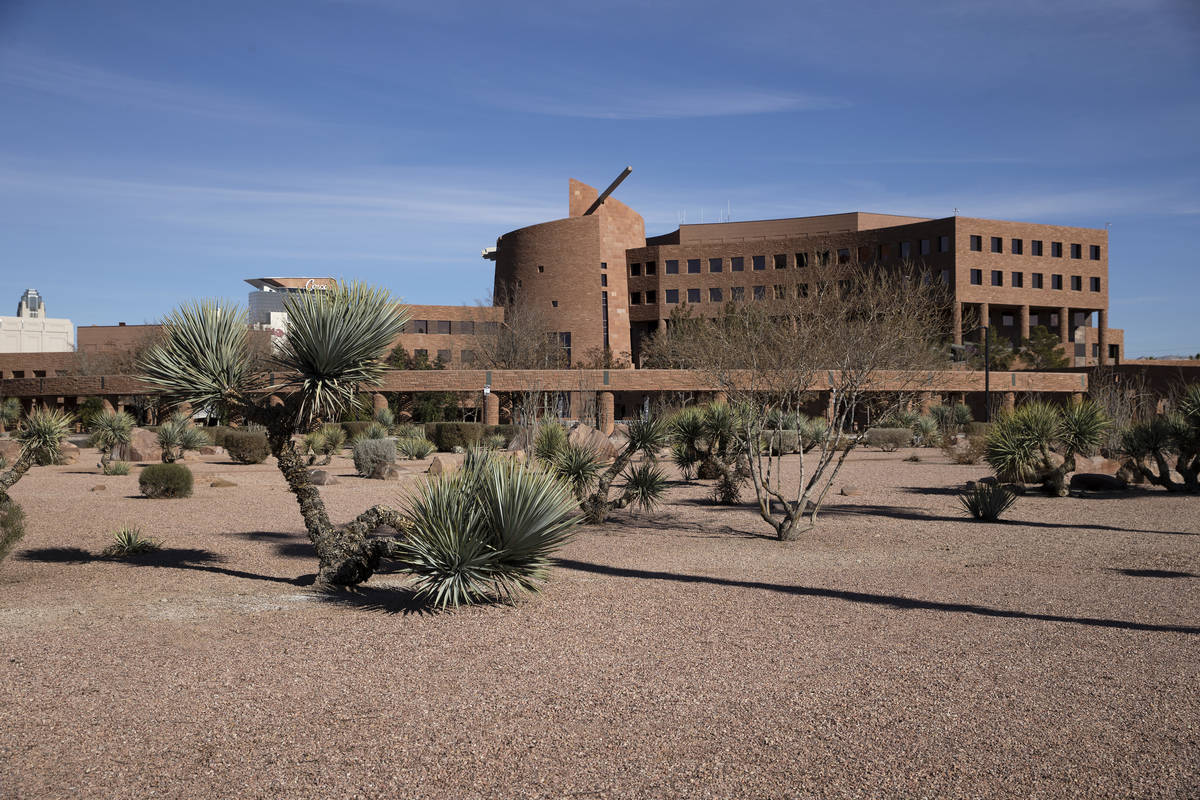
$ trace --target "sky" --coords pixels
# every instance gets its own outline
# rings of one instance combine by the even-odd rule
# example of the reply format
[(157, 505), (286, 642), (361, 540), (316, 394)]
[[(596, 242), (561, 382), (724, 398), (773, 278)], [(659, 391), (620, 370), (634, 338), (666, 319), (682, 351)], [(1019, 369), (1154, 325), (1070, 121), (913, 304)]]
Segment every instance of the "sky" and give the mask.
[(487, 300), (494, 266), (479, 255), (508, 230), (566, 216), (568, 177), (602, 188), (628, 164), (635, 170), (614, 195), (644, 215), (649, 236), (688, 222), (773, 218), (858, 210), (931, 217), (970, 216), (1110, 229), (1110, 326), (1125, 329), (1127, 357), (1200, 352), (1200, 3), (1190, 0), (931, 0), (924, 2), (668, 2), (311, 0), (171, 2), (0, 0), (0, 302), (14, 307), (26, 287), (40, 290), (50, 314), (79, 324), (152, 323), (190, 297), (222, 297), (245, 303), (248, 277), (325, 275), (380, 284), (412, 304), (468, 304)]

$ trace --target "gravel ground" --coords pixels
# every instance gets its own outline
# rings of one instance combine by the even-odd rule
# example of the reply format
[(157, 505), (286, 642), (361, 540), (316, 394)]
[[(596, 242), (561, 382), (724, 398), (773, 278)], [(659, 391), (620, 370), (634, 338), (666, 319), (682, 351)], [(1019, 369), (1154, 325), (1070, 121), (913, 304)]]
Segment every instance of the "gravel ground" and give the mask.
[[(1200, 787), (1200, 500), (1144, 490), (1121, 497), (1022, 498), (1000, 525), (964, 521), (950, 488), (987, 473), (983, 467), (949, 465), (933, 450), (919, 464), (901, 461), (907, 453), (858, 452), (837, 483), (862, 486), (862, 496), (836, 497), (819, 530), (790, 545), (776, 542), (750, 509), (706, 506), (707, 486), (678, 484), (661, 514), (621, 517), (603, 529), (586, 529), (567, 547), (546, 591), (518, 605), (429, 614), (412, 605), (400, 574), (379, 574), (358, 594), (323, 599), (308, 588), (315, 564), (295, 503), (273, 465), (237, 466), (206, 458), (196, 464), (197, 491), (191, 500), (139, 499), (135, 478), (96, 475), (94, 451), (85, 451), (79, 465), (35, 469), (12, 491), (30, 516), (28, 537), (0, 569), (0, 798), (563, 798), (1198, 797)], [(395, 502), (404, 485), (358, 479), (344, 458), (332, 465), (342, 484), (322, 488), (335, 521), (345, 521), (375, 502)], [(71, 548), (97, 553), (125, 521), (164, 541), (166, 551), (146, 564), (97, 561)], [(214, 476), (233, 480), (236, 488), (209, 488)]]

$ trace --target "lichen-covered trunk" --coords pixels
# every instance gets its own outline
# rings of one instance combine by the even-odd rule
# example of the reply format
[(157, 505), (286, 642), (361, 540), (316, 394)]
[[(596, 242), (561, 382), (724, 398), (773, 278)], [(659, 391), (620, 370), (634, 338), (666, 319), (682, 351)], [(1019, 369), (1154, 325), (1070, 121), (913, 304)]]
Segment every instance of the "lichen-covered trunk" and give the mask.
[(0, 475), (0, 501), (9, 499), (7, 493), (10, 488), (15, 485), (34, 463), (34, 453), (28, 449), (24, 449), (18, 458), (8, 470)]

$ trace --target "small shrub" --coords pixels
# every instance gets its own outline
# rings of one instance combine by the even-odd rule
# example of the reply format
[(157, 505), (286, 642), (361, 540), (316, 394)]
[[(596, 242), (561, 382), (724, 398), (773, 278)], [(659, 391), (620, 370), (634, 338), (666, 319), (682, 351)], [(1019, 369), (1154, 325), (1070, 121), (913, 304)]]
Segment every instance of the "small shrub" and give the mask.
[(385, 407), (374, 411), (373, 420), (383, 426), (384, 428), (389, 429), (393, 426), (395, 421), (393, 412), (389, 408)]
[(429, 456), (435, 449), (434, 444), (422, 437), (411, 437), (397, 440), (396, 445), (396, 449), (397, 453), (407, 459), (414, 460), (420, 460)]
[(25, 532), (24, 525), (24, 514), (22, 508), (15, 502), (4, 496), (0, 496), (0, 563), (23, 537)]
[(992, 423), (971, 421), (966, 424), (965, 429), (968, 436), (979, 436), (986, 437), (990, 432), (992, 427)]
[(744, 479), (739, 477), (736, 471), (731, 470), (722, 473), (718, 478), (711, 495), (712, 500), (717, 504), (726, 505), (735, 505), (741, 502), (741, 490)]
[(1016, 498), (1015, 494), (1005, 487), (997, 484), (983, 483), (976, 483), (972, 489), (959, 494), (959, 500), (966, 512), (976, 519), (987, 521), (995, 521), (1015, 503)]
[(372, 477), (382, 465), (395, 463), (396, 447), (392, 442), (386, 439), (361, 439), (353, 445), (353, 459), (357, 473), (363, 477)]
[(111, 461), (102, 470), (104, 475), (117, 476), (124, 476), (130, 473), (131, 466), (129, 462), (121, 461)]
[(389, 434), (388, 427), (377, 421), (372, 421), (367, 423), (365, 427), (355, 438), (355, 440), (380, 440), (388, 438)]
[(800, 447), (800, 434), (797, 430), (771, 430), (766, 433), (764, 445), (771, 455), (781, 455), (796, 452)]
[(425, 427), (406, 423), (394, 426), (393, 431), (395, 436), (400, 439), (419, 438), (425, 438)]
[(480, 423), (454, 422), (434, 422), (426, 424), (425, 429), (426, 438), (433, 442), (439, 451), (446, 452), (452, 452), (457, 446), (465, 450), (479, 445), (485, 433), (485, 426)]
[(111, 558), (120, 558), (160, 550), (161, 542), (144, 537), (140, 529), (134, 526), (125, 525), (113, 534), (113, 542), (101, 552), (102, 557)]
[(355, 420), (353, 421), (342, 421), (340, 424), (346, 434), (347, 438), (352, 440), (357, 438), (363, 434), (372, 423), (374, 421), (363, 421)]
[(897, 427), (895, 428), (870, 428), (866, 434), (866, 443), (870, 446), (875, 446), (885, 452), (893, 452), (902, 447), (907, 446), (911, 443), (913, 436), (910, 427)]
[(243, 431), (233, 430), (225, 435), (223, 445), (232, 459), (238, 463), (249, 464), (263, 463), (270, 454), (270, 450), (266, 435), (260, 432), (247, 430)]
[(505, 435), (498, 433), (486, 434), (481, 442), (481, 446), (493, 450), (502, 450), (508, 445), (508, 439)]
[(972, 436), (961, 442), (956, 438), (949, 439), (941, 448), (953, 464), (971, 465), (980, 463), (987, 451), (986, 437)]
[(182, 464), (157, 463), (145, 467), (139, 476), (139, 488), (145, 496), (153, 499), (182, 498), (192, 496), (193, 478), (191, 471)]

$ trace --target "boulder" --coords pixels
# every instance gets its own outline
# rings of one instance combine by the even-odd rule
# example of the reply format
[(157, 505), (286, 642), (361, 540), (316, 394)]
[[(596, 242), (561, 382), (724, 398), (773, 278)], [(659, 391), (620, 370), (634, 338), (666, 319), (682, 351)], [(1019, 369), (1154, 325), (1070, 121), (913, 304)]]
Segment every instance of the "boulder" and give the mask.
[(618, 449), (609, 438), (596, 429), (586, 424), (579, 424), (572, 429), (568, 435), (568, 442), (574, 445), (586, 447), (593, 451), (602, 461), (609, 462), (615, 460), (618, 454)]
[(1076, 467), (1075, 471), (1079, 473), (1104, 474), (1112, 476), (1116, 476), (1122, 467), (1121, 462), (1098, 455), (1091, 458), (1076, 456)]
[(434, 456), (431, 460), (427, 472), (431, 475), (440, 475), (449, 473), (453, 469), (454, 464), (442, 456)]
[(1131, 459), (1124, 462), (1116, 474), (1116, 477), (1120, 478), (1131, 485), (1142, 485), (1147, 481), (1141, 468)]
[(209, 486), (213, 488), (225, 488), (236, 487), (237, 484), (228, 480), (220, 478), (216, 478), (210, 482)]
[(79, 448), (75, 445), (69, 442), (64, 442), (60, 445), (61, 461), (62, 464), (74, 464), (78, 461), (80, 452)]
[(199, 448), (197, 452), (201, 455), (214, 456), (226, 456), (227, 454), (224, 448), (216, 445), (206, 445)]
[(317, 486), (334, 485), (339, 483), (338, 478), (325, 470), (318, 469), (309, 471), (309, 476), (312, 483)]
[(850, 497), (862, 496), (864, 493), (861, 488), (851, 484), (847, 484), (842, 487), (839, 493), (840, 495)]
[(157, 440), (157, 436), (154, 432), (140, 428), (136, 428), (132, 431), (130, 443), (126, 445), (119, 445), (114, 448), (112, 455), (113, 459), (135, 463), (161, 462), (162, 452)]
[(92, 487), (89, 491), (93, 492), (102, 491), (107, 491), (107, 486), (103, 484), (99, 484)]
[(401, 473), (394, 464), (383, 462), (376, 465), (370, 476), (373, 479), (394, 481), (399, 479)]
[(1102, 473), (1075, 473), (1070, 480), (1070, 489), (1086, 491), (1121, 491), (1127, 489), (1128, 485), (1126, 481), (1116, 476)]

